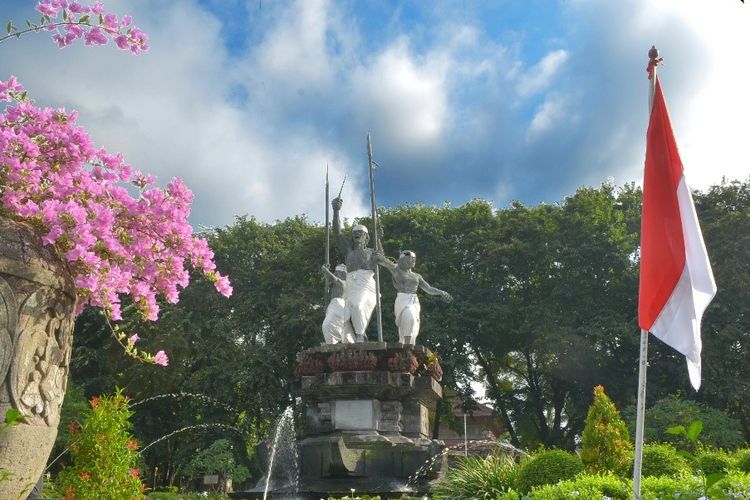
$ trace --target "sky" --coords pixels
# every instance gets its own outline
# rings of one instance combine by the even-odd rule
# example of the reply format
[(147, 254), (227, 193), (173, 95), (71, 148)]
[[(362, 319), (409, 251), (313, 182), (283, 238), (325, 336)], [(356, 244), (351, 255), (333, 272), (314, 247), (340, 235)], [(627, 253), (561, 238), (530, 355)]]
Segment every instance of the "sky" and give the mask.
[[(725, 179), (747, 180), (750, 170), (750, 62), (750, 7), (739, 0), (575, 0), (417, 1), (355, 0), (121, 0), (104, 2), (107, 12), (133, 15), (134, 23), (150, 35), (150, 52), (136, 57), (110, 46), (58, 48), (44, 32), (0, 43), (0, 78), (16, 75), (39, 105), (79, 110), (79, 120), (98, 145), (122, 154), (133, 167), (155, 175), (163, 186), (174, 176), (182, 177), (195, 194), (191, 223), (197, 227), (225, 226), (242, 214), (270, 223), (304, 213), (315, 224), (325, 218), (324, 181), (327, 164), (334, 194), (345, 177), (343, 215), (349, 219), (370, 214), (366, 136), (371, 134), (376, 165), (375, 180), (378, 206), (417, 204), (458, 206), (479, 197), (502, 209), (517, 200), (529, 205), (559, 202), (580, 187), (641, 182), (648, 112), (647, 51), (656, 44), (666, 63), (658, 69), (689, 184), (702, 190)], [(2, 0), (0, 18), (22, 26), (25, 18), (37, 19), (33, 1)]]

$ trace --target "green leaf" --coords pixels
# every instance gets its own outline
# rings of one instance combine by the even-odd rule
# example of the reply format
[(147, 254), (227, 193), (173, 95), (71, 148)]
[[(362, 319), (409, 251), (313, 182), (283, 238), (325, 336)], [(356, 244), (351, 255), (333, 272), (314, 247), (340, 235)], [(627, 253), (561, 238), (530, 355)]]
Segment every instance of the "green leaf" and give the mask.
[(696, 442), (703, 429), (703, 421), (697, 420), (692, 422), (689, 426), (687, 431), (686, 436), (691, 442)]
[(6, 424), (10, 425), (21, 422), (24, 417), (22, 413), (15, 409), (11, 407), (6, 413), (4, 419)]
[(708, 489), (709, 488), (722, 479), (728, 475), (724, 472), (714, 472), (716, 473), (707, 474), (706, 477), (706, 489)]
[(90, 24), (90, 17), (89, 15), (85, 15), (80, 18), (79, 17), (78, 23), (81, 24)]
[(682, 425), (676, 425), (678, 426), (671, 427), (665, 430), (665, 434), (687, 436), (686, 428)]
[(689, 460), (693, 460), (694, 456), (693, 454), (687, 451), (683, 450), (679, 450), (678, 449), (677, 454)]
[(11, 21), (8, 21), (6, 24), (6, 32), (9, 34), (11, 31), (12, 26)]

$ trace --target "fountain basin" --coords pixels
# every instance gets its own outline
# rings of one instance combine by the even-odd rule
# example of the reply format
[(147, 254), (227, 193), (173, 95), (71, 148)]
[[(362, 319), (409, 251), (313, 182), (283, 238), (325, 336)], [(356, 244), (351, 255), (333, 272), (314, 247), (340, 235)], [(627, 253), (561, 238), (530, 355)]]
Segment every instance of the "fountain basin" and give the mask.
[[(299, 353), (298, 360), (305, 370), (300, 370), (292, 391), (301, 399), (299, 425), (296, 433), (299, 477), (296, 484), (274, 484), (268, 491), (268, 498), (322, 498), (351, 495), (353, 488), (357, 494), (381, 495), (385, 498), (402, 493), (415, 495), (429, 491), (429, 482), (437, 478), (440, 470), (443, 442), (430, 438), (430, 416), (442, 394), (442, 387), (425, 366), (425, 361), (431, 357), (430, 351), (422, 346), (410, 346), (397, 343), (367, 342), (355, 344), (321, 345)], [(420, 362), (418, 368), (407, 371), (393, 370), (396, 353), (405, 358), (412, 355)], [(263, 498), (262, 481), (253, 490), (231, 494), (235, 498)], [(432, 460), (439, 463), (434, 467), (422, 467)], [(353, 369), (342, 370), (342, 366)]]

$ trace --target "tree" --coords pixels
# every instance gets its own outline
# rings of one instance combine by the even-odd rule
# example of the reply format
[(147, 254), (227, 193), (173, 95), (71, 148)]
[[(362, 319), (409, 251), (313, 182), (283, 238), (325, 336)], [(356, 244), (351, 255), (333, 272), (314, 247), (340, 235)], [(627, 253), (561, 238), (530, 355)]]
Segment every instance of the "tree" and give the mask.
[(627, 474), (633, 451), (633, 446), (626, 426), (615, 406), (605, 393), (603, 388), (600, 384), (594, 388), (594, 400), (588, 411), (582, 436), (581, 459), (585, 467), (591, 471), (603, 473), (608, 471), (621, 475)]
[(190, 477), (196, 479), (208, 474), (215, 474), (227, 479), (232, 479), (233, 483), (237, 484), (246, 480), (249, 476), (249, 472), (245, 466), (238, 463), (233, 450), (233, 447), (229, 441), (225, 439), (220, 439), (215, 441), (207, 448), (197, 453), (185, 468), (184, 473)]

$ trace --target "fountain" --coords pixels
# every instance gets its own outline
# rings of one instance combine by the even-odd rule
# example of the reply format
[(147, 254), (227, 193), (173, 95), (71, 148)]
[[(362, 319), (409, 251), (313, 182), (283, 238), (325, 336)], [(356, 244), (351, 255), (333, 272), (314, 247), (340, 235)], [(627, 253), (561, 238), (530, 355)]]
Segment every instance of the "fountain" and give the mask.
[(258, 484), (263, 483), (263, 499), (267, 498), (269, 490), (280, 491), (287, 491), (293, 494), (297, 493), (297, 489), (299, 478), (298, 457), (294, 425), (294, 416), (290, 405), (284, 412), (278, 420), (274, 428), (273, 437), (268, 467), (266, 475)]
[[(301, 406), (304, 417), (296, 434), (296, 448), (299, 452), (299, 479), (295, 489), (290, 483), (271, 483), (267, 491), (259, 485), (274, 476), (273, 469), (253, 490), (231, 494), (235, 498), (272, 498), (321, 498), (350, 495), (353, 488), (359, 494), (391, 494), (406, 493), (415, 495), (428, 489), (428, 482), (437, 478), (439, 470), (433, 467), (409, 484), (409, 478), (417, 473), (425, 462), (442, 452), (443, 443), (429, 438), (429, 415), (443, 391), (431, 372), (424, 371), (424, 362), (431, 353), (423, 346), (405, 346), (399, 343), (366, 342), (352, 345), (323, 345), (304, 351), (298, 355), (299, 366), (294, 391), (301, 399)], [(418, 359), (421, 371), (416, 369), (400, 371), (392, 360), (409, 356)], [(281, 446), (277, 429), (269, 462), (273, 461), (274, 452), (294, 445)], [(286, 436), (295, 436), (289, 429)]]

